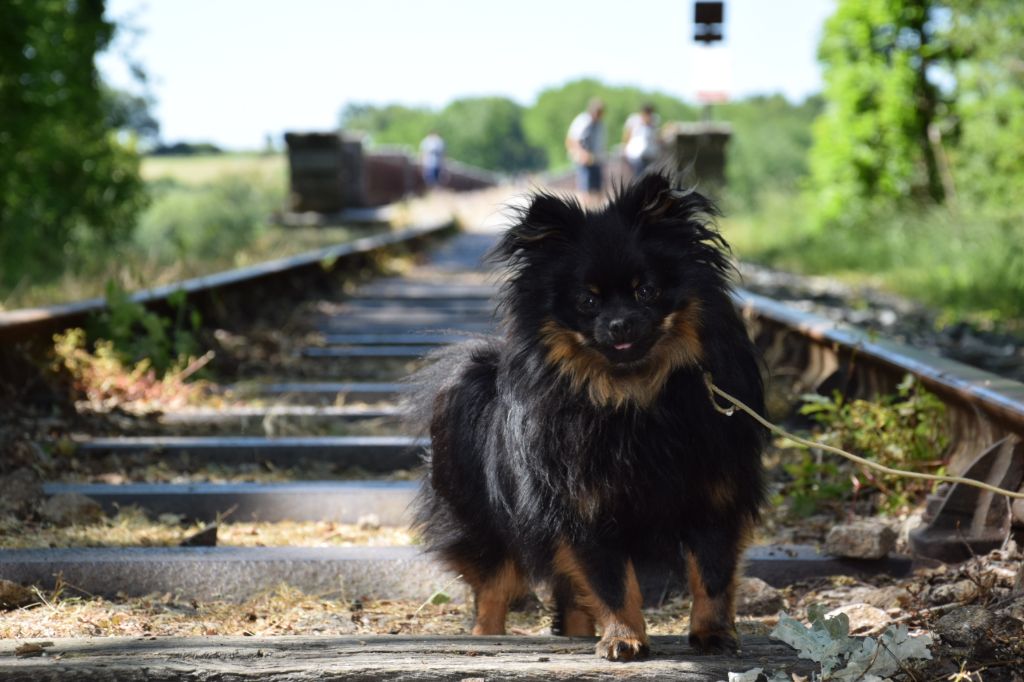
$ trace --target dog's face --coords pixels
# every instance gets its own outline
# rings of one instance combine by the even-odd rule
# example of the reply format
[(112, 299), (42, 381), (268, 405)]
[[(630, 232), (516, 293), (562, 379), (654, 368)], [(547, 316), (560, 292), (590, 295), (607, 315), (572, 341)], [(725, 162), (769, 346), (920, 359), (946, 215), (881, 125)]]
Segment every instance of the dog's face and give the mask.
[[(567, 258), (550, 300), (550, 328), (556, 326), (576, 334), (583, 345), (599, 352), (613, 365), (626, 367), (642, 361), (666, 332), (668, 318), (679, 306), (681, 294), (678, 278), (644, 250), (644, 244), (622, 226), (596, 226), (585, 220), (576, 258)], [(613, 243), (601, 239), (600, 233), (607, 229)], [(604, 216), (610, 222), (618, 222), (616, 216)]]
[(722, 241), (708, 223), (714, 212), (713, 204), (699, 194), (674, 191), (666, 178), (655, 173), (624, 189), (600, 212), (585, 212), (574, 202), (547, 195), (536, 196), (495, 252), (513, 267), (503, 302), (515, 333), (530, 336), (541, 344), (548, 360), (598, 404), (618, 406), (630, 402), (642, 406), (652, 401), (673, 369), (701, 361), (701, 309), (727, 286), (724, 275), (729, 266)]

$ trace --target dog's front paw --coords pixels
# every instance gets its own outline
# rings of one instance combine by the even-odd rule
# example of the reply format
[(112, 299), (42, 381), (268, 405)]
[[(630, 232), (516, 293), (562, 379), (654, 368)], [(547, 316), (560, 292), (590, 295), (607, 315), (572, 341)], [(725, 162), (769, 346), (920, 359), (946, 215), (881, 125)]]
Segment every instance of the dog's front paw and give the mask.
[(644, 658), (649, 654), (649, 645), (644, 641), (635, 637), (619, 635), (602, 637), (596, 646), (596, 654), (611, 661), (622, 662)]
[(738, 651), (739, 647), (738, 633), (734, 629), (714, 629), (716, 630), (693, 631), (689, 634), (689, 644), (702, 653), (730, 653)]

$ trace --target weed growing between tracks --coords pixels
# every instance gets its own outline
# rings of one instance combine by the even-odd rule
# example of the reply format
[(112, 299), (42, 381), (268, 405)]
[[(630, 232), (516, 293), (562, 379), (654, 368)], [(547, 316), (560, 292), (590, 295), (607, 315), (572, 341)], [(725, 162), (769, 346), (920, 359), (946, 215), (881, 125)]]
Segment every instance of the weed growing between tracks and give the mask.
[(196, 375), (214, 358), (213, 352), (201, 353), (199, 340), (201, 317), (198, 311), (189, 307), (184, 290), (175, 291), (166, 299), (172, 313), (168, 316), (161, 315), (132, 300), (128, 293), (111, 281), (106, 288), (107, 309), (90, 317), (87, 330), (73, 328), (54, 336), (52, 372), (68, 386), (74, 399), (81, 399), (80, 406), (95, 412), (108, 412), (115, 409), (138, 414), (197, 403), (206, 390), (206, 382), (195, 382)]
[[(909, 374), (893, 394), (880, 396), (874, 400), (846, 399), (837, 391), (830, 397), (804, 394), (800, 414), (810, 417), (818, 424), (811, 438), (823, 443), (860, 454), (883, 465), (902, 470), (940, 474), (944, 472), (943, 459), (949, 443), (944, 406), (939, 399), (925, 390)], [(933, 487), (932, 482), (881, 475), (819, 451), (797, 450), (782, 467), (791, 478), (785, 497), (791, 511), (798, 516), (806, 516), (825, 507), (835, 507), (851, 502), (866, 502), (872, 512), (878, 511), (888, 514), (908, 513)]]
[(90, 351), (84, 330), (72, 329), (55, 337), (53, 371), (59, 376), (65, 377), (72, 393), (81, 400), (81, 408), (96, 412), (108, 412), (115, 409), (137, 414), (194, 404), (205, 394), (207, 386), (202, 382), (189, 381), (213, 356), (208, 354), (199, 358), (180, 355), (160, 371), (149, 355), (135, 360), (126, 359), (123, 352), (118, 351), (113, 341), (102, 339), (98, 340)]

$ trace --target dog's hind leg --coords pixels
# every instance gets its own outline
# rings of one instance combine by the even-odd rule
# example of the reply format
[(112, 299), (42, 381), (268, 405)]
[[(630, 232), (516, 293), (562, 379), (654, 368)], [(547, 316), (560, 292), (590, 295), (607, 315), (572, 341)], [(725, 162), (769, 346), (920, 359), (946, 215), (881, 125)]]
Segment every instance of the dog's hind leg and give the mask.
[(475, 620), (472, 635), (505, 635), (505, 621), (511, 603), (527, 595), (529, 588), (525, 575), (514, 561), (507, 559), (500, 564), (496, 571), (485, 573), (470, 569), (461, 572), (474, 590), (475, 606)]
[(563, 575), (557, 575), (553, 581), (552, 589), (555, 605), (555, 611), (552, 626), (552, 634), (560, 636), (575, 637), (590, 637), (594, 635), (595, 623), (593, 616), (582, 607), (578, 601), (575, 588), (569, 578)]
[(588, 548), (586, 552), (563, 544), (556, 549), (554, 560), (555, 574), (568, 579), (575, 591), (576, 605), (592, 615), (601, 629), (602, 636), (596, 647), (597, 654), (610, 660), (627, 661), (646, 656), (650, 650), (641, 608), (642, 600), (632, 560), (609, 548)]

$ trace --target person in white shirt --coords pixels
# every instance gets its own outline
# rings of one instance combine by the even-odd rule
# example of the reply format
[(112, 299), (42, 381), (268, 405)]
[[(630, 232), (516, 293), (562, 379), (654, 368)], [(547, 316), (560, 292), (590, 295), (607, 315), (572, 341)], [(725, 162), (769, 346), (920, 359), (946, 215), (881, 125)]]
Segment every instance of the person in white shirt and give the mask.
[(641, 175), (646, 169), (658, 156), (660, 150), (659, 146), (658, 133), (659, 120), (653, 105), (648, 103), (644, 105), (640, 111), (630, 115), (625, 122), (622, 141), (624, 148), (624, 155), (635, 176)]
[(596, 98), (590, 101), (586, 110), (575, 117), (570, 126), (565, 142), (567, 152), (577, 168), (577, 184), (579, 191), (587, 193), (591, 198), (599, 198), (602, 187), (602, 169), (605, 146), (604, 126), (602, 120), (604, 113), (604, 103)]
[(431, 130), (427, 136), (420, 142), (420, 159), (424, 182), (428, 190), (435, 187), (440, 183), (445, 153), (445, 143), (436, 130)]

